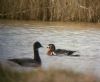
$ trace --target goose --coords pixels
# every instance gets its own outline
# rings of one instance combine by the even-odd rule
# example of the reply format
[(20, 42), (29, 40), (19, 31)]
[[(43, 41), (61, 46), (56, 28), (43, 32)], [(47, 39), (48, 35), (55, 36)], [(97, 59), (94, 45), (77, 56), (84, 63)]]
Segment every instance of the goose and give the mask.
[(73, 55), (74, 52), (78, 52), (76, 51), (69, 50), (61, 49), (56, 49), (55, 45), (53, 44), (48, 44), (48, 48), (47, 46), (48, 50), (47, 55), (51, 56), (63, 54), (69, 56), (81, 56), (77, 54), (75, 55)]
[(13, 59), (8, 59), (8, 60), (18, 64), (21, 66), (28, 67), (37, 67), (41, 66), (41, 62), (42, 64), (41, 59), (39, 55), (38, 49), (41, 47), (42, 47), (42, 46), (40, 42), (36, 41), (33, 45), (34, 55), (34, 59), (32, 58), (33, 59), (29, 58), (21, 58), (17, 59), (19, 58)]

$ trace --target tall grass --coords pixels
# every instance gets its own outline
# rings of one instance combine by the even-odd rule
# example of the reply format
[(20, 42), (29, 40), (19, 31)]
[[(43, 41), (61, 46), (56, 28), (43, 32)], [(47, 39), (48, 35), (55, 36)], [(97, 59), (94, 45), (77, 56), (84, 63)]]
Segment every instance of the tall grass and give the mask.
[(15, 0), (17, 1), (13, 0), (0, 0), (0, 18), (17, 19), (30, 19), (34, 20), (51, 21), (76, 21), (93, 22), (100, 22), (100, 0)]
[(88, 75), (74, 72), (72, 71), (58, 70), (50, 69), (52, 70), (42, 70), (42, 69), (30, 71), (31, 72), (23, 72), (13, 71), (15, 70), (11, 71), (11, 69), (6, 69), (1, 66), (0, 67), (0, 82), (100, 82), (100, 81), (97, 81), (92, 75)]

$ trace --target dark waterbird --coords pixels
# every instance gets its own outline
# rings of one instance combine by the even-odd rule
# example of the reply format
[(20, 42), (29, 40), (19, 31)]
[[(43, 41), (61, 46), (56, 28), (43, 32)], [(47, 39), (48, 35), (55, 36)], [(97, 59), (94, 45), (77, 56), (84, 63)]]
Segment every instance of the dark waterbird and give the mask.
[(53, 44), (48, 44), (48, 48), (47, 46), (48, 50), (47, 54), (51, 56), (54, 55), (61, 55), (61, 54), (69, 56), (81, 56), (77, 54), (76, 55), (72, 55), (76, 52), (78, 51), (67, 50), (63, 49), (56, 49), (55, 45)]
[(33, 59), (29, 58), (23, 58), (17, 59), (19, 58), (13, 59), (8, 59), (8, 60), (16, 63), (22, 66), (29, 67), (37, 67), (41, 66), (41, 62), (42, 64), (41, 59), (39, 55), (38, 49), (43, 46), (39, 43), (41, 42), (36, 41), (33, 45), (34, 54), (34, 58)]

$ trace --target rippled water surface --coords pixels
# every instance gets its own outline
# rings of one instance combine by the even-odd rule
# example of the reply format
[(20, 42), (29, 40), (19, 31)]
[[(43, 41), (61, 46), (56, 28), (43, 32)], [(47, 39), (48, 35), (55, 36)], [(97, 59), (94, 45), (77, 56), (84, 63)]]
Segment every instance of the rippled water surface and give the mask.
[[(31, 58), (33, 57), (33, 53), (32, 44), (36, 41), (40, 41), (41, 43), (44, 47), (39, 50), (40, 51), (40, 55), (43, 63), (42, 66), (43, 68), (47, 68), (51, 66), (54, 67), (68, 69), (73, 69), (77, 71), (84, 71), (98, 75), (100, 75), (100, 31), (98, 28), (99, 26), (100, 28), (100, 25), (92, 24), (74, 24), (68, 23), (68, 25), (66, 24), (61, 24), (57, 23), (56, 25), (51, 23), (35, 23), (35, 24), (31, 22), (26, 23), (26, 22), (19, 23), (18, 21), (16, 24), (16, 22), (12, 24), (13, 23), (6, 23), (2, 22), (4, 23), (0, 23), (0, 58), (8, 59), (9, 58), (20, 58), (27, 57)], [(55, 44), (57, 48), (68, 49), (73, 50), (77, 50), (78, 52), (81, 56), (79, 57), (60, 56), (47, 56), (46, 51), (47, 51), (46, 46), (50, 43), (51, 43)], [(98, 27), (96, 28), (94, 27)], [(79, 28), (76, 28), (77, 27)]]

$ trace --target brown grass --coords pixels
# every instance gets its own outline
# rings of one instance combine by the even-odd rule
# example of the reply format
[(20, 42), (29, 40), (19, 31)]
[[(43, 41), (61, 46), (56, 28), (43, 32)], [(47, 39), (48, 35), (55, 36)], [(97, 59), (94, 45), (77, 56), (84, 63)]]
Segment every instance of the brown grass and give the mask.
[(15, 0), (17, 1), (13, 0), (0, 0), (0, 18), (13, 19), (30, 19), (34, 20), (51, 21), (76, 21), (93, 22), (100, 22), (100, 0)]
[(11, 71), (13, 70), (6, 68), (8, 69), (5, 69), (0, 66), (0, 82), (100, 82), (100, 81), (97, 81), (95, 77), (91, 75), (87, 74), (84, 74), (71, 71), (61, 70), (53, 69), (45, 70), (41, 69), (35, 70), (29, 72), (25, 72)]

